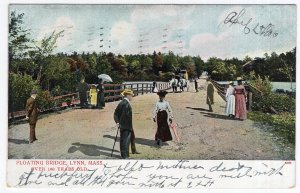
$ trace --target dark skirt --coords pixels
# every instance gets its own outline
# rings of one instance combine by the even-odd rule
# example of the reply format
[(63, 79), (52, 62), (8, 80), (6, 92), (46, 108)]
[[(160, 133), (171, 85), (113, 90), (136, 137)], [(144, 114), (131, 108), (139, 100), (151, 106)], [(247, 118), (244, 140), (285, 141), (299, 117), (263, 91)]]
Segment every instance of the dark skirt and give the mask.
[(105, 107), (105, 103), (104, 94), (103, 92), (98, 92), (97, 97), (97, 106), (98, 108)]
[(160, 140), (163, 142), (172, 140), (172, 137), (168, 123), (168, 115), (166, 111), (159, 111), (157, 114), (157, 130), (155, 136), (155, 140), (161, 139)]

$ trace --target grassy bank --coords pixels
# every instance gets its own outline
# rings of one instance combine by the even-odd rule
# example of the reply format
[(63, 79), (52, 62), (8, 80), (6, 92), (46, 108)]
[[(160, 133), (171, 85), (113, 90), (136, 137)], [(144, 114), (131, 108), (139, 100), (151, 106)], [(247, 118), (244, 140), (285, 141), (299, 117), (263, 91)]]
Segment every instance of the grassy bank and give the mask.
[(269, 131), (270, 132), (271, 132), (275, 135), (286, 144), (291, 144), (295, 147), (295, 124), (296, 118), (294, 113), (282, 112), (284, 113), (276, 114), (270, 114), (257, 111), (253, 111), (248, 113), (248, 118), (256, 122), (263, 123), (261, 124), (269, 126), (271, 127), (267, 127)]

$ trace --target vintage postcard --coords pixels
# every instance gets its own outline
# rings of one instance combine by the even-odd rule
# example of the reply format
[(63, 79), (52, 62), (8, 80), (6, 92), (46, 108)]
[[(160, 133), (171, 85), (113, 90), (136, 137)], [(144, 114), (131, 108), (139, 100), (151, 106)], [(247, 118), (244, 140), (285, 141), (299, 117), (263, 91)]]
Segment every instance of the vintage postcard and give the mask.
[(187, 189), (268, 189), (297, 190), (296, 179), (296, 91), (297, 19), (298, 12), (296, 1), (272, 1), (248, 4), (242, 2), (235, 4), (198, 4), (194, 2), (161, 4), (157, 2), (148, 4), (97, 2), (78, 3), (74, 2), (57, 3), (17, 2), (7, 3), (6, 47), (8, 52), (6, 78), (7, 98), (6, 129), (6, 164), (5, 189), (50, 188), (130, 189), (171, 189), (175, 191)]

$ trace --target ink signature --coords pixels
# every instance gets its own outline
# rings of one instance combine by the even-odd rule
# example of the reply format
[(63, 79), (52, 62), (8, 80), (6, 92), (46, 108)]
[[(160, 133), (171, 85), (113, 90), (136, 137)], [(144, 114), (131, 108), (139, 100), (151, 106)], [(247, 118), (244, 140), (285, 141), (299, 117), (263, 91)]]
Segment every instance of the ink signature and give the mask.
[(223, 22), (225, 26), (229, 24), (230, 28), (233, 25), (239, 25), (243, 27), (243, 30), (244, 34), (250, 34), (251, 32), (257, 35), (265, 37), (276, 37), (278, 36), (278, 32), (274, 30), (275, 26), (275, 25), (271, 23), (270, 23), (266, 25), (262, 25), (258, 22), (255, 22), (253, 18), (245, 19), (244, 16), (246, 12), (246, 9), (243, 9), (239, 12), (233, 11), (227, 15)]

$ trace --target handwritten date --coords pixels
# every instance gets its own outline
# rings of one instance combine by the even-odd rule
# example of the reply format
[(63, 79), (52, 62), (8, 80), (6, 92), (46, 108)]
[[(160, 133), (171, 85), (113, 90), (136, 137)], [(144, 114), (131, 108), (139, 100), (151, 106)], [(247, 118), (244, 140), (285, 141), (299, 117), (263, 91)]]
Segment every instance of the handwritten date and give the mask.
[(238, 12), (234, 11), (229, 13), (223, 21), (224, 25), (228, 25), (230, 26), (235, 25), (239, 25), (243, 27), (243, 30), (244, 34), (250, 34), (251, 32), (257, 35), (265, 37), (276, 37), (278, 36), (278, 32), (274, 30), (275, 26), (274, 24), (270, 23), (266, 25), (262, 25), (258, 22), (254, 22), (254, 20), (253, 18), (245, 19), (245, 17), (246, 9), (242, 9), (242, 10)]

